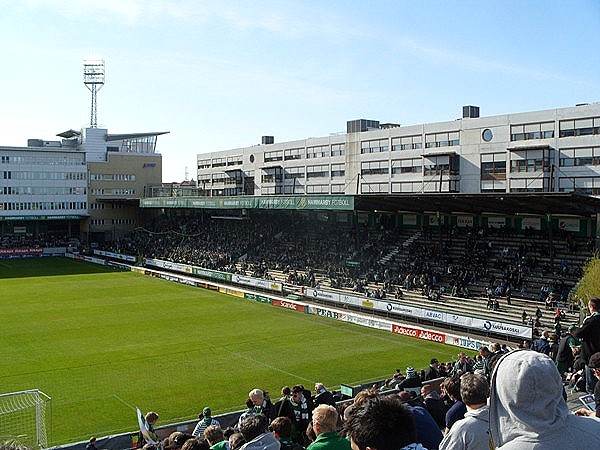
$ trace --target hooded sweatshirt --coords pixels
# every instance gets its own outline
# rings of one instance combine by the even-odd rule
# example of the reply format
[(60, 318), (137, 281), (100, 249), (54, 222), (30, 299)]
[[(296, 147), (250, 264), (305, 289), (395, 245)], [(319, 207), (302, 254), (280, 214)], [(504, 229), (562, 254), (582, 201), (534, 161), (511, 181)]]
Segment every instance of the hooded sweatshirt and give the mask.
[(455, 422), (448, 434), (447, 433), (440, 445), (440, 450), (468, 449), (471, 450), (489, 450), (489, 425), (488, 421), (489, 411), (487, 405), (477, 409), (467, 411), (464, 418)]
[(562, 395), (563, 390), (561, 378), (552, 360), (544, 354), (529, 350), (518, 350), (509, 353), (498, 360), (492, 377), (489, 412), (490, 434), (496, 449), (577, 450), (584, 448), (600, 448), (600, 420), (592, 417), (579, 417), (571, 413)]
[(280, 450), (280, 442), (274, 437), (272, 433), (263, 433), (241, 447), (240, 450)]

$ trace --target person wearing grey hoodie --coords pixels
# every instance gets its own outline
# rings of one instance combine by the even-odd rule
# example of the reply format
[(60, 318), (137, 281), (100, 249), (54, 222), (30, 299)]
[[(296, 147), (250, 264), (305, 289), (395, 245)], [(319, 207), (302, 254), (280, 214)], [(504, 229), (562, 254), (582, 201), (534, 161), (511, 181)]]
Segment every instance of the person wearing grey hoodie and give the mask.
[(488, 435), (489, 424), (488, 420), (489, 412), (487, 401), (489, 393), (489, 385), (486, 379), (481, 375), (467, 373), (461, 377), (460, 387), (461, 397), (467, 408), (464, 418), (455, 422), (450, 431), (446, 434), (439, 447), (442, 450), (489, 450), (489, 433)]
[(506, 450), (554, 450), (558, 449), (565, 450), (595, 449), (600, 448), (600, 420), (592, 417), (580, 417), (571, 413), (563, 397), (562, 381), (553, 361), (544, 354), (529, 350), (516, 350), (503, 355), (496, 363), (492, 373), (489, 406), (489, 422), (491, 443), (490, 448)]
[(280, 450), (280, 442), (274, 437), (272, 433), (268, 432), (268, 418), (262, 414), (255, 414), (245, 419), (240, 426), (240, 431), (247, 442), (239, 450)]

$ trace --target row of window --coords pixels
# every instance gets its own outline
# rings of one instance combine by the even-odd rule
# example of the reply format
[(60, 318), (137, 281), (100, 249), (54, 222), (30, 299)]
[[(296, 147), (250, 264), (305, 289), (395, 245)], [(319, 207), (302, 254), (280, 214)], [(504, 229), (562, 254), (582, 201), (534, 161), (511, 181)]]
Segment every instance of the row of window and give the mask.
[(25, 171), (2, 171), (2, 179), (23, 180), (86, 180), (88, 175), (84, 172), (61, 172)]
[(242, 165), (243, 161), (242, 155), (235, 155), (233, 156), (221, 157), (217, 158), (209, 159), (211, 158), (206, 159), (198, 160), (198, 169), (204, 169), (214, 167), (233, 166), (238, 165)]
[(104, 219), (99, 218), (101, 219), (93, 219), (90, 221), (91, 225), (134, 225), (136, 224), (135, 219), (127, 218)]
[(87, 195), (87, 188), (83, 187), (43, 187), (21, 186), (4, 186), (3, 191), (4, 195), (62, 195), (60, 196), (69, 195)]
[(84, 154), (74, 154), (70, 155), (62, 155), (58, 156), (46, 155), (4, 155), (0, 156), (0, 164), (12, 164), (35, 165), (44, 165), (51, 166), (55, 165), (68, 166), (73, 166), (85, 164)]
[(543, 122), (539, 123), (535, 123), (515, 125), (511, 125), (511, 141), (552, 138), (554, 137), (554, 122)]
[(600, 134), (600, 116), (591, 118), (568, 120), (559, 121), (559, 136), (562, 137), (596, 135)]
[(72, 210), (87, 210), (87, 202), (69, 202), (63, 201), (61, 202), (5, 202), (0, 204), (4, 210), (9, 211), (49, 211)]
[(136, 174), (90, 174), (90, 180), (93, 181), (136, 181)]
[(112, 189), (96, 188), (92, 188), (91, 191), (91, 195), (135, 195), (137, 191), (133, 188), (118, 188)]

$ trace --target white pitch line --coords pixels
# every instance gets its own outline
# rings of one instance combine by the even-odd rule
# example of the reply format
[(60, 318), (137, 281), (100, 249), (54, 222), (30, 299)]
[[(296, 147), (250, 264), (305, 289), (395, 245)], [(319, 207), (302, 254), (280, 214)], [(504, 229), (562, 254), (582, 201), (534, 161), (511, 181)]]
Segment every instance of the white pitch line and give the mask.
[(112, 395), (114, 397), (121, 402), (130, 408), (135, 411), (136, 409), (137, 408), (127, 402), (123, 399), (117, 394), (116, 393)]
[(284, 370), (266, 363), (264, 361), (258, 360), (249, 356), (231, 350), (225, 349), (225, 351), (231, 354), (248, 360), (254, 363), (256, 363), (273, 370), (299, 379), (312, 383), (316, 382), (315, 381), (290, 372)]

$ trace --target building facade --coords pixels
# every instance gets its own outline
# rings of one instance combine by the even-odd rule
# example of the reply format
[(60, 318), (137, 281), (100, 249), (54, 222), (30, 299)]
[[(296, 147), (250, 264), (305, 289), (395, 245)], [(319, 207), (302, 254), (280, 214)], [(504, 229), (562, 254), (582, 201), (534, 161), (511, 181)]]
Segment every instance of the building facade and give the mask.
[(51, 141), (29, 138), (27, 147), (0, 147), (0, 231), (2, 235), (17, 233), (35, 235), (42, 233), (49, 234), (65, 235), (86, 241), (100, 241), (116, 239), (140, 224), (139, 200), (144, 197), (149, 186), (162, 184), (162, 157), (156, 150), (156, 138), (163, 132), (130, 134), (109, 134), (105, 128), (87, 128), (80, 131), (69, 130), (57, 135), (63, 140)]
[(465, 105), (462, 118), (451, 121), (407, 126), (384, 124), (371, 120), (355, 120), (347, 123), (347, 132), (334, 135), (274, 144), (272, 137), (265, 136), (261, 145), (203, 154), (197, 156), (197, 170), (198, 187), (208, 196), (323, 194), (401, 194), (420, 193), (563, 192), (578, 192), (600, 196), (600, 102), (566, 108), (484, 117), (479, 117), (479, 107)]

